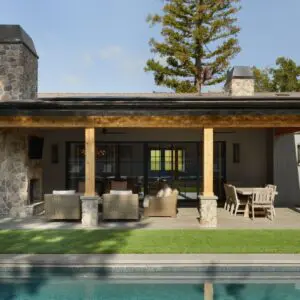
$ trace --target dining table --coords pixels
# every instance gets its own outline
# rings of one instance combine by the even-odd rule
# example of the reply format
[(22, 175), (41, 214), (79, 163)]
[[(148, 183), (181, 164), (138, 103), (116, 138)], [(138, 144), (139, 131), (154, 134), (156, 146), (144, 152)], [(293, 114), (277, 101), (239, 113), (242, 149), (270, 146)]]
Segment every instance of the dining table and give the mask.
[[(244, 213), (244, 217), (250, 218), (249, 217), (249, 197), (253, 194), (255, 190), (262, 189), (264, 189), (264, 187), (236, 187), (236, 192), (241, 195), (246, 196), (248, 196), (248, 201), (247, 201)], [(278, 195), (278, 193), (276, 190), (275, 195)]]

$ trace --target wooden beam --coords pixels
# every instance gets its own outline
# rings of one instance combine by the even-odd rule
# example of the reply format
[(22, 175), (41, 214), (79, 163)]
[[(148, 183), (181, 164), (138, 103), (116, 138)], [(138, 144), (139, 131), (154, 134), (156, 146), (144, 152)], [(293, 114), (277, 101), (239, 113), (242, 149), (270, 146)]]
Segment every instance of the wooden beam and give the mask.
[(204, 128), (203, 135), (203, 195), (206, 196), (214, 196), (213, 185), (213, 155), (214, 149), (213, 128)]
[(253, 128), (300, 127), (300, 115), (236, 115), (232, 116), (216, 115), (190, 116), (182, 115), (180, 116), (108, 116), (64, 117), (27, 117), (23, 116), (7, 117), (0, 117), (0, 128), (60, 128), (104, 128), (154, 128), (202, 128), (206, 127), (211, 128)]
[(210, 282), (205, 282), (204, 285), (204, 300), (213, 300), (213, 284)]
[(95, 128), (86, 128), (85, 131), (85, 195), (88, 196), (95, 196)]

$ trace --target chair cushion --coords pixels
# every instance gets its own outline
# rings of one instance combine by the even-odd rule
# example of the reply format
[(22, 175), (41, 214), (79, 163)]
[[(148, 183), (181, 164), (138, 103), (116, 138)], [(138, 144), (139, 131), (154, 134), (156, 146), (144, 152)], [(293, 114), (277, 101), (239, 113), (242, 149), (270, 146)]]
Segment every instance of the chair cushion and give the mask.
[(130, 190), (110, 190), (110, 194), (117, 195), (131, 195), (132, 193), (132, 191)]
[(53, 193), (51, 194), (56, 195), (72, 195), (76, 193), (76, 191), (74, 190), (53, 190)]

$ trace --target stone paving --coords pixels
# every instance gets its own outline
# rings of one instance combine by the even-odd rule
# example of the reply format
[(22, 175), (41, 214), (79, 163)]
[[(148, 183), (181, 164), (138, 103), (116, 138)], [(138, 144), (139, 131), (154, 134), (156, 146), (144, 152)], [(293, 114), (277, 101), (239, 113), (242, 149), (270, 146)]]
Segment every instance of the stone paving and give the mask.
[[(254, 221), (248, 218), (244, 218), (243, 215), (234, 216), (222, 208), (218, 208), (218, 224), (217, 229), (300, 229), (300, 208), (276, 208), (276, 218), (272, 221), (264, 217), (256, 217)], [(101, 214), (99, 217), (100, 221), (97, 227), (88, 227), (91, 228), (105, 229), (112, 228), (120, 229), (122, 228), (141, 229), (145, 230), (150, 229), (199, 229), (204, 228), (199, 223), (199, 214), (197, 208), (179, 208), (177, 218), (141, 218), (141, 220), (137, 222), (101, 222)], [(76, 222), (47, 221), (42, 215), (38, 217), (19, 218), (1, 217), (0, 220), (0, 229), (78, 229), (87, 228), (86, 226), (82, 225), (80, 221)]]

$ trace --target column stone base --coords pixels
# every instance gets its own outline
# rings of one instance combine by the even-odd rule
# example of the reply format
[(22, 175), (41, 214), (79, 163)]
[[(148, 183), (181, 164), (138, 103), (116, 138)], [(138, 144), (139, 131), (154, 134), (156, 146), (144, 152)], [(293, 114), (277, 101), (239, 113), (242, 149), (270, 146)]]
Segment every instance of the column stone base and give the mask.
[(81, 221), (83, 226), (93, 227), (98, 225), (98, 210), (99, 196), (81, 196), (82, 206), (82, 216)]
[(199, 213), (200, 215), (199, 222), (202, 227), (213, 228), (217, 227), (217, 201), (218, 197), (214, 195), (210, 196), (200, 195), (199, 198)]

